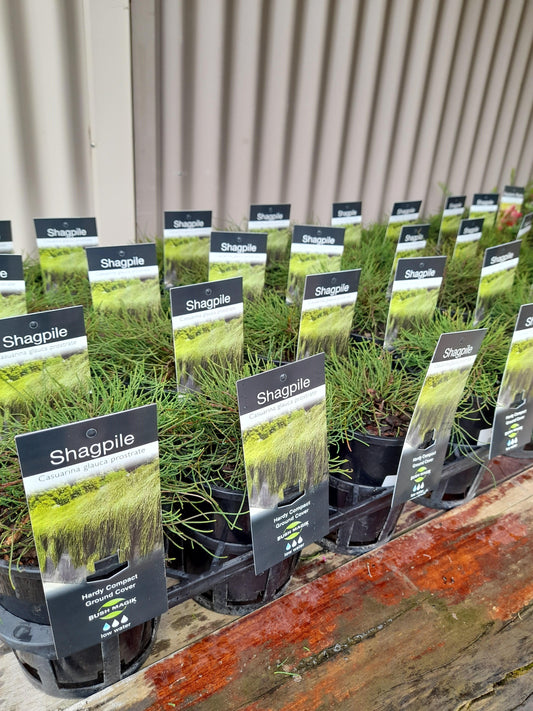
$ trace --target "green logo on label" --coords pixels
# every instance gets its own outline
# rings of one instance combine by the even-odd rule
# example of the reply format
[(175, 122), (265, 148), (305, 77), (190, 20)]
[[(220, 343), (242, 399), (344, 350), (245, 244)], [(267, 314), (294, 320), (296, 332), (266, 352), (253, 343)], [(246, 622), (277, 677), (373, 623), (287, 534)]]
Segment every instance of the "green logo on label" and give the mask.
[(419, 475), (414, 478), (414, 482), (418, 483), (422, 482), (427, 474), (428, 474), (430, 470), (428, 469), (423, 465), (417, 469), (415, 473)]
[(292, 549), (303, 543), (303, 539), (300, 534), (303, 527), (303, 522), (299, 521), (295, 521), (289, 524), (288, 524), (283, 533), (283, 537), (286, 542), (286, 546), (285, 547), (287, 551)]
[(123, 598), (115, 598), (105, 602), (99, 609), (99, 612), (111, 608), (106, 614), (100, 615), (100, 619), (112, 619), (122, 614), (126, 605), (122, 604), (126, 600)]

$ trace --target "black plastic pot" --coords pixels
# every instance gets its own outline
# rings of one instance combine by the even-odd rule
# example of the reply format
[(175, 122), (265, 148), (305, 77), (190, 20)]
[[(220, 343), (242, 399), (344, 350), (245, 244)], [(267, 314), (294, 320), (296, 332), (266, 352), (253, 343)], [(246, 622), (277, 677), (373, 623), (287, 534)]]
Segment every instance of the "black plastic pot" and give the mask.
[(393, 488), (381, 486), (387, 476), (396, 474), (403, 446), (404, 438), (389, 438), (358, 433), (357, 438), (340, 447), (335, 453), (343, 459), (347, 459), (346, 474), (331, 474), (329, 482), (329, 505), (332, 513), (361, 508), (361, 504), (371, 499), (375, 499), (375, 504), (370, 511), (355, 515), (337, 529), (332, 531), (322, 542), (328, 549), (344, 554), (359, 555), (389, 540), (392, 535), (399, 516), (403, 508), (403, 504), (392, 507)]
[(457, 422), (461, 432), (460, 439), (452, 437), (452, 444), (455, 456), (464, 456), (476, 451), (478, 447), (488, 443), (488, 437), (481, 439), (482, 434), (491, 429), (493, 425), (495, 410), (495, 404), (483, 404), (476, 396), (472, 400), (472, 414), (468, 417), (460, 417)]
[[(252, 543), (248, 499), (242, 492), (213, 485), (210, 490), (212, 497), (216, 500), (224, 514), (215, 514), (209, 528), (202, 526), (202, 532), (188, 532), (191, 537), (179, 549), (170, 541), (169, 558), (189, 577), (199, 576), (217, 570), (223, 563), (250, 553), (252, 549)], [(298, 563), (300, 554), (292, 555), (258, 576), (251, 567), (236, 573), (210, 589), (193, 597), (198, 603), (212, 610), (223, 614), (244, 615), (275, 599), (283, 594)]]
[(368, 486), (381, 486), (387, 476), (396, 474), (405, 438), (401, 437), (386, 437), (357, 432), (353, 434), (352, 439), (339, 450), (339, 455), (348, 461), (348, 470), (353, 470), (352, 481)]
[[(465, 456), (456, 451), (454, 455), (448, 457), (443, 471), (443, 475), (437, 487), (423, 496), (413, 499), (420, 504), (434, 509), (448, 510), (456, 507), (472, 499), (476, 495), (484, 473), (484, 466), (477, 453), (481, 451), (482, 447), (472, 448), (469, 455)], [(447, 475), (447, 470), (453, 470), (452, 475)]]
[(448, 476), (443, 475), (436, 489), (416, 499), (417, 503), (433, 508), (448, 510), (456, 507), (472, 499), (476, 494), (483, 476), (483, 466), (478, 454), (483, 448), (480, 438), (483, 431), (492, 428), (495, 406), (484, 406), (477, 398), (472, 401), (473, 414), (468, 417), (461, 417), (458, 421), (461, 431), (460, 441), (452, 436), (444, 470), (445, 475), (447, 468), (458, 472)]
[(159, 619), (153, 619), (108, 639), (100, 645), (93, 646), (67, 657), (56, 657), (39, 568), (11, 566), (0, 559), (0, 638), (12, 649), (26, 676), (33, 685), (50, 695), (69, 698), (81, 698), (86, 697), (138, 670), (149, 655), (154, 641)]

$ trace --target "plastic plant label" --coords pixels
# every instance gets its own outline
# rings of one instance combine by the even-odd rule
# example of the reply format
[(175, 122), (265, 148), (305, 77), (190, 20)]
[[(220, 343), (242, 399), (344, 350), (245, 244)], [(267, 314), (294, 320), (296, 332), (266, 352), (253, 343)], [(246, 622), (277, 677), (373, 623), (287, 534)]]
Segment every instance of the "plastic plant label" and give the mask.
[(98, 245), (98, 239), (95, 217), (81, 218), (34, 219), (41, 270), (46, 290), (50, 290), (58, 287), (74, 278), (87, 278), (88, 269), (85, 248)]
[(493, 426), (493, 433), (490, 445), (489, 459), (506, 454), (513, 450), (521, 448), (531, 440), (533, 425), (533, 303), (521, 306), (518, 316), (498, 396)]
[(394, 344), (400, 332), (414, 328), (421, 322), (430, 320), (435, 310), (442, 281), (446, 262), (446, 256), (436, 256), (419, 258), (399, 258), (392, 287), (392, 291), (385, 333), (384, 348), (390, 350), (394, 349)]
[(404, 258), (420, 256), (427, 246), (427, 241), (429, 234), (429, 224), (415, 224), (411, 225), (406, 225), (402, 226), (396, 247), (396, 250), (392, 266), (390, 280), (388, 290), (388, 297), (390, 295), (398, 261), (400, 258)]
[(156, 405), (143, 407), (17, 436), (16, 443), (56, 652), (60, 658), (75, 653), (160, 615), (167, 610), (163, 539), (161, 517)]
[(11, 222), (7, 220), (0, 220), (0, 254), (6, 254), (13, 253), (14, 247), (12, 236)]
[(499, 195), (498, 193), (493, 193), (483, 194), (479, 193), (473, 195), (472, 203), (469, 212), (469, 218), (483, 218), (484, 220), (483, 229), (491, 229), (494, 225), (498, 209)]
[(355, 247), (359, 245), (361, 241), (362, 231), (362, 201), (355, 202), (341, 203), (337, 202), (332, 204), (332, 211), (331, 226), (345, 227), (344, 247)]
[(249, 299), (259, 299), (264, 287), (267, 256), (267, 233), (212, 232), (209, 256), (209, 282), (241, 276), (243, 285), (243, 297)]
[(521, 239), (493, 247), (487, 248), (484, 255), (474, 317), (474, 325), (480, 322), (486, 313), (498, 298), (504, 293), (512, 289), (519, 258)]
[(396, 241), (398, 240), (402, 226), (411, 223), (416, 222), (419, 218), (422, 200), (415, 201), (397, 202), (393, 204), (393, 208), (389, 220), (386, 232), (386, 238)]
[(206, 280), (208, 275), (209, 241), (212, 225), (212, 211), (174, 211), (164, 212), (164, 228), (163, 232), (164, 242), (164, 284), (169, 287)]
[(0, 318), (15, 316), (26, 314), (27, 310), (26, 299), (26, 290), (24, 278), (22, 257), (20, 255), (6, 254), (0, 254)]
[(415, 407), (405, 440), (397, 472), (392, 504), (393, 506), (423, 495), (437, 487), (441, 476), (455, 413), (463, 392), (468, 376), (478, 354), (486, 329), (441, 334)]
[(83, 311), (81, 305), (8, 318), (0, 319), (0, 410), (15, 413), (25, 410), (26, 403), (36, 400), (42, 401), (66, 390), (88, 390), (90, 386), (90, 374)]
[(533, 213), (529, 213), (524, 216), (520, 224), (517, 236), (520, 239), (527, 235), (530, 231), (533, 224)]
[(496, 219), (497, 227), (502, 230), (508, 227), (513, 227), (522, 216), (522, 207), (524, 200), (525, 188), (516, 186), (505, 186), (501, 196)]
[(447, 196), (442, 215), (438, 239), (437, 246), (446, 249), (447, 246), (452, 244), (458, 233), (461, 219), (464, 213), (466, 201), (466, 195), (460, 196)]
[(328, 479), (328, 454), (326, 420), (324, 353), (237, 381), (237, 389), (250, 512), (255, 571), (258, 575), (326, 534), (329, 528)]
[(478, 245), (482, 235), (483, 223), (483, 218), (470, 218), (461, 220), (454, 250), (452, 256), (452, 260), (465, 261), (473, 259), (477, 255)]
[(95, 309), (103, 311), (116, 311), (132, 314), (148, 314), (160, 309), (159, 271), (154, 243), (87, 248), (87, 255), (92, 302)]
[(241, 364), (243, 357), (243, 308), (242, 277), (171, 288), (170, 293), (173, 337), (178, 391), (185, 392), (198, 389), (195, 380), (195, 371), (208, 362)]
[(348, 350), (350, 333), (361, 271), (358, 269), (306, 276), (298, 339), (297, 360), (321, 352), (343, 354)]
[(286, 299), (288, 303), (300, 303), (303, 297), (305, 278), (308, 274), (315, 274), (333, 271), (340, 271), (344, 242), (344, 227), (334, 227), (307, 225), (298, 225), (293, 227)]
[(285, 203), (281, 204), (252, 204), (250, 207), (248, 226), (249, 231), (267, 232), (267, 252), (269, 261), (278, 262), (287, 259), (290, 243), (290, 204)]

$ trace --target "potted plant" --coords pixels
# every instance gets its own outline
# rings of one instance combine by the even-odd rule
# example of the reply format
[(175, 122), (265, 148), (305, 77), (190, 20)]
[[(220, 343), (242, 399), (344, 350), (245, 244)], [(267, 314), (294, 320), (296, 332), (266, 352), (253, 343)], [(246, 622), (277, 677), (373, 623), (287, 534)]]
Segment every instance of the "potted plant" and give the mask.
[[(511, 321), (501, 314), (495, 317), (489, 315), (479, 326), (488, 329), (468, 379), (454, 419), (447, 462), (467, 459), (464, 469), (442, 482), (438, 493), (430, 492), (423, 500), (424, 504), (438, 508), (451, 508), (474, 496), (481, 478), (480, 468), (485, 466), (484, 459), (478, 456), (478, 452), (483, 445), (488, 443), (502, 373), (505, 366), (512, 330)], [(404, 333), (398, 343), (398, 349), (406, 367), (419, 367), (429, 363), (439, 337), (442, 333), (472, 329), (471, 320), (460, 314), (437, 313), (432, 321), (415, 333)]]
[[(170, 364), (173, 360), (169, 315), (164, 313), (136, 320), (117, 314), (100, 315), (89, 307), (84, 313), (91, 361), (91, 386), (85, 389), (60, 388), (52, 395), (34, 399), (15, 414), (4, 413), (0, 478), (0, 605), (3, 609), (3, 638), (9, 643), (31, 681), (48, 693), (61, 696), (85, 696), (139, 668), (148, 655), (155, 637), (158, 619), (154, 619), (120, 633), (117, 638), (116, 656), (113, 665), (105, 662), (100, 644), (68, 657), (57, 657), (54, 649), (34, 540), (15, 447), (15, 435), (65, 424), (155, 402), (158, 408), (161, 437), (161, 480), (175, 481), (175, 472), (164, 468), (172, 466), (171, 452), (175, 444), (180, 410), (175, 388), (169, 388)], [(31, 312), (66, 305), (63, 291), (43, 294), (39, 267), (31, 263), (26, 265), (28, 306)], [(189, 486), (182, 491), (172, 490), (173, 502), (179, 494), (183, 503), (189, 498), (194, 502), (200, 495)], [(127, 525), (129, 521), (125, 518), (116, 525)]]
[[(251, 530), (235, 380), (269, 369), (273, 364), (250, 356), (242, 369), (214, 364), (198, 372), (196, 376), (200, 391), (182, 398), (181, 404), (180, 440), (173, 455), (178, 486), (192, 486), (203, 493), (203, 498), (186, 506), (187, 518), (194, 522), (195, 530), (188, 529), (188, 539), (183, 539), (183, 525), (179, 511), (174, 526), (167, 515), (167, 529), (171, 542), (169, 554), (177, 567), (188, 575), (198, 575), (217, 568), (221, 563), (247, 554), (252, 550)], [(257, 608), (282, 594), (298, 562), (299, 554), (295, 554), (257, 576), (252, 569), (245, 570), (194, 598), (203, 605), (224, 614), (244, 614)], [(167, 497), (168, 507), (176, 512), (171, 499)], [(178, 501), (178, 509), (183, 509), (182, 501)]]
[(332, 355), (326, 362), (326, 373), (328, 416), (328, 436), (333, 465), (330, 469), (330, 505), (334, 511), (343, 511), (387, 490), (378, 511), (354, 519), (344, 527), (330, 534), (324, 543), (340, 552), (358, 554), (390, 537), (402, 507), (397, 507), (391, 512), (392, 488), (386, 486), (386, 478), (396, 474), (405, 437), (423, 379), (423, 372), (410, 372), (401, 366), (392, 354), (371, 341), (363, 341), (351, 348), (347, 356), (342, 358)]
[[(28, 509), (19, 470), (14, 441), (15, 435), (72, 422), (153, 401), (154, 393), (142, 395), (137, 386), (144, 381), (144, 373), (140, 367), (131, 372), (132, 387), (126, 387), (119, 375), (110, 375), (96, 365), (93, 371), (91, 391), (84, 394), (65, 389), (55, 395), (53, 402), (44, 400), (32, 403), (23, 416), (9, 417), (5, 423), (4, 436), (1, 441), (0, 484), (2, 499), (0, 506), (0, 544), (2, 552), (0, 563), (0, 605), (3, 609), (3, 639), (12, 645), (14, 652), (30, 680), (45, 691), (54, 695), (79, 697), (92, 694), (104, 685), (136, 671), (147, 657), (155, 638), (158, 620), (153, 619), (120, 633), (117, 638), (117, 652), (120, 663), (118, 674), (109, 679), (101, 645), (93, 646), (66, 657), (57, 657), (53, 646), (40, 571), (37, 562), (35, 544), (30, 525)], [(129, 520), (121, 516), (122, 509), (117, 505), (115, 526), (129, 525)], [(163, 389), (156, 397), (162, 403)]]

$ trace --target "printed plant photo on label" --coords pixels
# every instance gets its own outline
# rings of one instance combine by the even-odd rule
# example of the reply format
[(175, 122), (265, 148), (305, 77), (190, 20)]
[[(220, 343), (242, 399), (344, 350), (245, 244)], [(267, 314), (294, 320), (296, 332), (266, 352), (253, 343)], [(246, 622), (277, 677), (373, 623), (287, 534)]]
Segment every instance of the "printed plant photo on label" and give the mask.
[(301, 489), (308, 490), (320, 484), (328, 467), (326, 428), (326, 404), (323, 398), (319, 403), (311, 401), (301, 408), (280, 416), (273, 414), (271, 419), (243, 431), (243, 448), (246, 465), (246, 472), (251, 508), (271, 509), (285, 498), (285, 490), (299, 480)]
[(265, 263), (233, 262), (215, 262), (211, 261), (209, 265), (209, 281), (217, 281), (242, 276), (243, 284), (243, 298), (255, 300), (260, 297), (263, 290), (265, 275)]
[(267, 232), (267, 262), (280, 262), (288, 259), (290, 250), (291, 236), (291, 232), (290, 228), (277, 228), (275, 229), (260, 229), (256, 231)]
[(354, 308), (352, 303), (302, 311), (299, 334), (298, 353), (298, 358), (303, 358), (324, 351), (327, 355), (333, 351), (340, 355), (348, 350), (350, 332)]
[(25, 291), (18, 293), (7, 293), (4, 291), (0, 291), (0, 318), (4, 318), (26, 314), (27, 312), (26, 298)]
[(39, 249), (39, 256), (43, 278), (46, 290), (74, 283), (79, 280), (87, 279), (88, 269), (86, 255), (84, 247), (51, 247)]
[(457, 235), (462, 217), (462, 214), (458, 215), (451, 215), (443, 216), (441, 221), (439, 241), (442, 245), (442, 248), (444, 252), (448, 251)]
[(208, 277), (210, 240), (208, 236), (190, 236), (165, 238), (164, 245), (164, 263), (165, 283), (170, 286), (200, 282), (206, 281)]
[(232, 363), (236, 365), (242, 363), (243, 319), (242, 314), (231, 318), (199, 323), (174, 330), (174, 346), (178, 384), (188, 389), (195, 388), (193, 372), (204, 368), (209, 363), (216, 363), (223, 364)]
[(509, 354), (497, 402), (498, 407), (510, 407), (516, 400), (530, 402), (533, 395), (533, 381), (531, 378), (531, 373), (530, 364), (533, 363), (533, 335), (528, 338), (520, 339), (513, 342)]
[(118, 280), (100, 281), (91, 284), (91, 294), (93, 305), (96, 309), (103, 311), (113, 311), (134, 314), (141, 312), (149, 313), (159, 308), (160, 296), (158, 278), (140, 279), (136, 278)]
[(390, 348), (401, 332), (416, 329), (416, 325), (430, 320), (436, 308), (439, 295), (439, 287), (428, 287), (424, 289), (415, 289), (409, 288), (396, 290), (392, 293), (386, 328), (385, 348)]
[(340, 270), (341, 264), (341, 255), (335, 255), (314, 253), (298, 252), (292, 252), (290, 257), (287, 297), (289, 303), (294, 302), (300, 302), (303, 296), (305, 281), (305, 277), (310, 274), (314, 274)]
[(69, 580), (74, 583), (84, 581), (87, 575), (94, 572), (94, 562), (118, 553), (120, 562), (145, 557), (161, 546), (161, 512), (159, 488), (159, 459), (155, 456), (133, 467), (122, 468), (118, 463), (115, 468), (90, 475), (91, 460), (79, 466), (89, 474), (74, 483), (54, 486), (54, 479), (28, 497), (28, 501), (39, 563), (44, 582), (54, 582), (58, 574), (63, 581), (66, 567), (69, 569)]
[(87, 387), (90, 380), (89, 362), (87, 350), (64, 357), (60, 355), (48, 358), (36, 359), (8, 365), (0, 368), (0, 408), (11, 411), (20, 409), (24, 409), (24, 405), (27, 401), (45, 399), (62, 388), (75, 389)]

